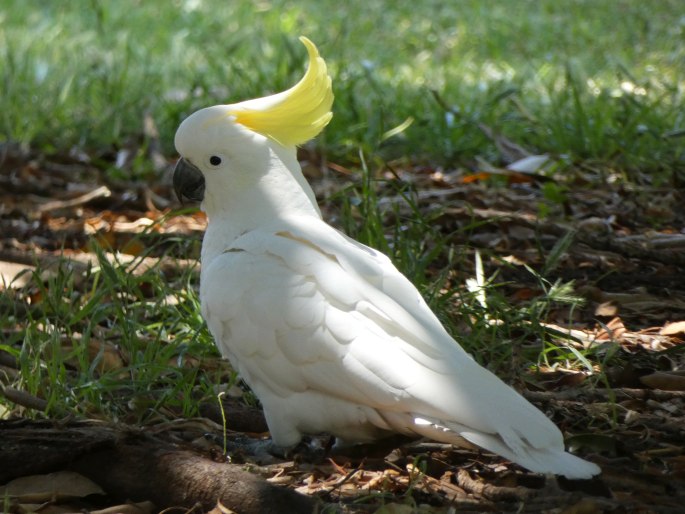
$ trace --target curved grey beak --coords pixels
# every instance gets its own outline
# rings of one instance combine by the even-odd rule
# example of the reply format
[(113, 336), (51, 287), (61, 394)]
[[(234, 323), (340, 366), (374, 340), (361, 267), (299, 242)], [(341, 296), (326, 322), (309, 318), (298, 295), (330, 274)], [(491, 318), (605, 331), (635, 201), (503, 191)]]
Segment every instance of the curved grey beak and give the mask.
[(202, 202), (204, 197), (205, 187), (205, 180), (200, 170), (195, 166), (181, 157), (175, 167), (173, 175), (173, 184), (176, 195), (180, 202), (184, 204), (186, 199), (193, 202)]

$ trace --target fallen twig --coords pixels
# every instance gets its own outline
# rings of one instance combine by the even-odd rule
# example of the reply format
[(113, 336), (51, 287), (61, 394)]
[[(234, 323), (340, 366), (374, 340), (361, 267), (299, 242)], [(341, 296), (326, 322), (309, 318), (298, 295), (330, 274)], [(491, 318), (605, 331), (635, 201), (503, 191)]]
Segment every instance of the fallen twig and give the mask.
[(9, 387), (4, 387), (0, 386), (0, 393), (9, 401), (21, 406), (43, 412), (47, 409), (48, 402), (45, 400), (30, 394), (26, 392)]
[(67, 200), (57, 200), (49, 201), (36, 207), (37, 211), (41, 213), (54, 210), (74, 207), (88, 203), (97, 198), (106, 198), (111, 196), (112, 192), (108, 187), (103, 185), (89, 192), (74, 198)]

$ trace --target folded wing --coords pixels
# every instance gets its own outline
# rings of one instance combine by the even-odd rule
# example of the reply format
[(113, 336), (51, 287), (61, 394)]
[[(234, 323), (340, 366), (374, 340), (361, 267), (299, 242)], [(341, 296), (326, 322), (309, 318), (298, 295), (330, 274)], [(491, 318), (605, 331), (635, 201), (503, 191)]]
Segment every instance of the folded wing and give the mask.
[(304, 432), (322, 430), (343, 438), (363, 439), (367, 427), (425, 436), (448, 442), (457, 442), (461, 437), (535, 471), (563, 474), (573, 478), (588, 477), (600, 471), (595, 465), (564, 452), (562, 435), (555, 425), (525, 399), (476, 362), (450, 337), (412, 284), (394, 267), (387, 257), (344, 236), (321, 221), (310, 218), (296, 218), (267, 229), (250, 232), (234, 241), (203, 273), (202, 295), (203, 313), (220, 348), (263, 402), (273, 436), (290, 443)]

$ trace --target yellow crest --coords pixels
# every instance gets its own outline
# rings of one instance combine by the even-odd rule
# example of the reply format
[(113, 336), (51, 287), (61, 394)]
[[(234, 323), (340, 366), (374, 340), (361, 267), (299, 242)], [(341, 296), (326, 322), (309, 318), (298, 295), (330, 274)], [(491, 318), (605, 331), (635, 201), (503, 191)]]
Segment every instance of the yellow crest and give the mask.
[(285, 146), (294, 146), (302, 144), (318, 135), (329, 122), (332, 117), (331, 107), (334, 99), (331, 83), (325, 62), (320, 56), (316, 47), (308, 38), (303, 36), (299, 38), (307, 49), (309, 57), (309, 65), (304, 77), (293, 87), (283, 92), (265, 97), (246, 101), (229, 106), (231, 115), (235, 116), (235, 121), (253, 131), (271, 138)]

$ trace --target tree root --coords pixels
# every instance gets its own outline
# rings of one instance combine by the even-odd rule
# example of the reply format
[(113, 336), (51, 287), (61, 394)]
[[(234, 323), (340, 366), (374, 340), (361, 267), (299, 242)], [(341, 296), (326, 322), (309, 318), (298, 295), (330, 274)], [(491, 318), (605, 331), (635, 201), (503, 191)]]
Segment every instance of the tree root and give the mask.
[(316, 500), (273, 485), (233, 464), (216, 462), (197, 454), (163, 441), (143, 431), (91, 423), (70, 423), (65, 425), (49, 422), (23, 420), (0, 422), (0, 484), (21, 476), (46, 473), (66, 468), (76, 471), (96, 482), (111, 496), (122, 501), (151, 500), (159, 508), (200, 506), (207, 510), (220, 503), (227, 508), (240, 514), (277, 513), (308, 513), (314, 511)]

